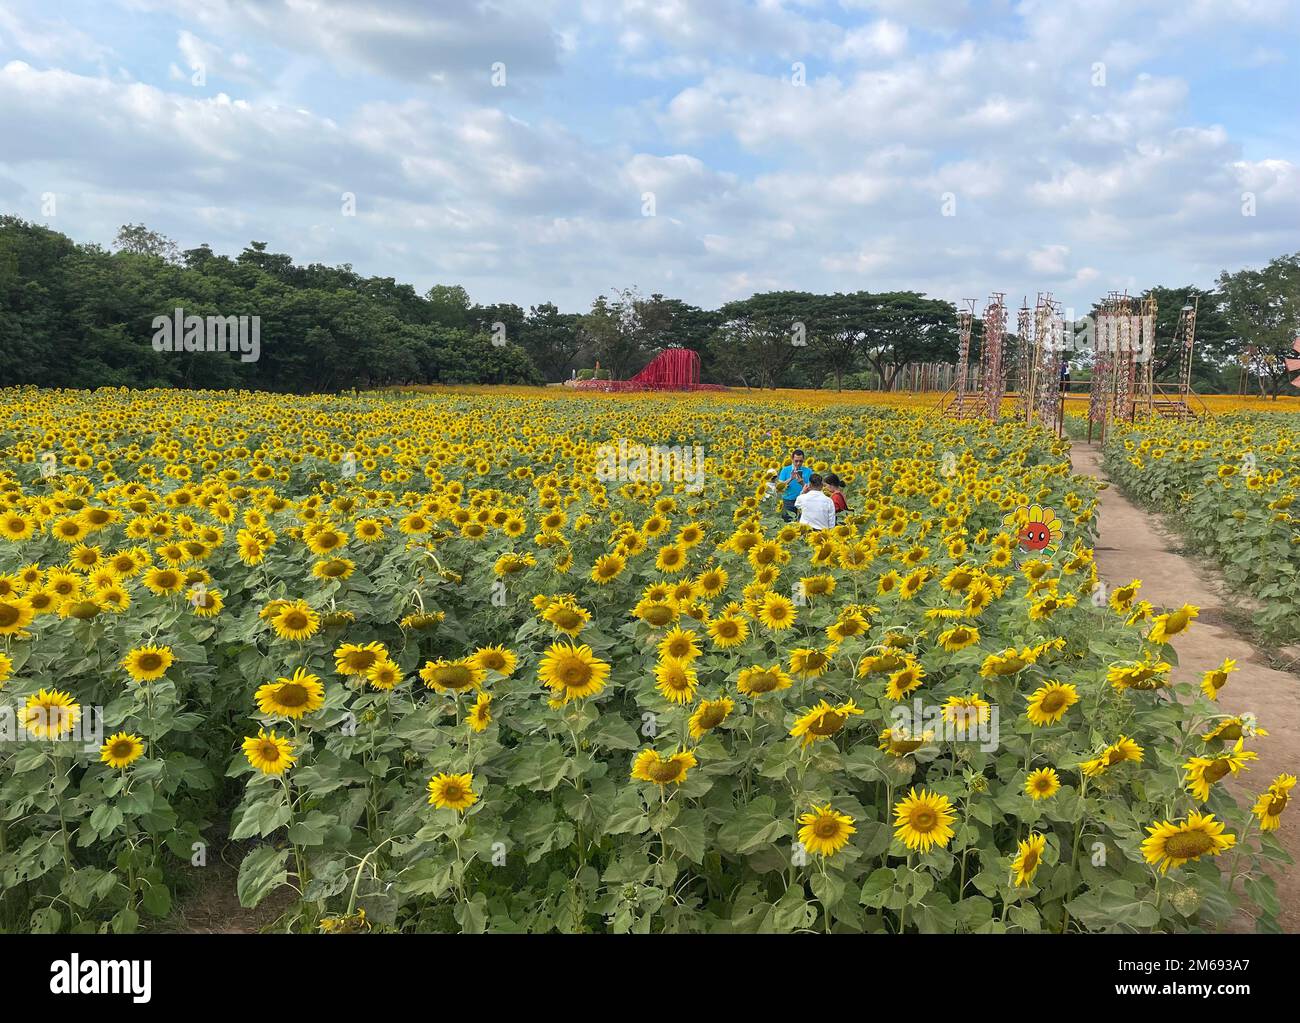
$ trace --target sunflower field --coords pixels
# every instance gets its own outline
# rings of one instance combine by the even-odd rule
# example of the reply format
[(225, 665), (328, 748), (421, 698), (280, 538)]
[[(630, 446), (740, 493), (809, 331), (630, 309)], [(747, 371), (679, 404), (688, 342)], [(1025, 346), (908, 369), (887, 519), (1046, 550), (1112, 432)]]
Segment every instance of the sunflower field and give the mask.
[[(1251, 760), (1267, 729), (1220, 714), (1214, 698), (1229, 672), (1208, 673), (1203, 687), (1171, 684), (1171, 635), (1195, 626), (1191, 610), (1150, 608), (1136, 579), (1099, 597), (1094, 561), (1096, 481), (1071, 475), (1066, 442), (1020, 425), (946, 421), (923, 409), (745, 394), (657, 396), (504, 389), (314, 397), (170, 391), (0, 391), (0, 927), (12, 931), (163, 930), (218, 856), (238, 863), (238, 902), (275, 906), (274, 930), (301, 932), (1003, 932), (1214, 929), (1245, 913), (1270, 930), (1277, 901), (1263, 862), (1287, 858), (1272, 834), (1295, 780), (1284, 775), (1240, 807), (1219, 783)], [(1213, 471), (1231, 445), (1249, 443), (1267, 480), (1288, 440), (1246, 417), (1176, 461), (1174, 440), (1132, 434), (1134, 469), (1158, 464), (1166, 494), (1191, 493), (1192, 514), (1238, 500), (1253, 527), (1273, 529), (1285, 494)], [(783, 521), (767, 480), (796, 446), (845, 481), (849, 511), (823, 532)]]
[(1268, 639), (1284, 642), (1300, 640), (1300, 520), (1289, 511), (1300, 494), (1300, 432), (1291, 416), (1240, 411), (1198, 423), (1194, 430), (1173, 420), (1155, 419), (1117, 427), (1108, 435), (1105, 458), (1108, 473), (1127, 490), (1149, 506), (1169, 514), (1174, 525), (1197, 550), (1220, 564), (1226, 582), (1259, 602), (1251, 621)]

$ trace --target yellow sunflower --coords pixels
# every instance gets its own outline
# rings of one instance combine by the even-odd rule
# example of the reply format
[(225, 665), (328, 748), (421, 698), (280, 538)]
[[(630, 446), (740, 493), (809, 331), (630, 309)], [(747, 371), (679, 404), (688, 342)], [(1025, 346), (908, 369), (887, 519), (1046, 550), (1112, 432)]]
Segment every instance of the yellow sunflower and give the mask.
[(690, 662), (671, 658), (666, 658), (658, 662), (655, 668), (656, 688), (663, 697), (671, 702), (684, 705), (693, 702), (698, 681), (697, 675)]
[(350, 644), (342, 644), (334, 651), (335, 669), (337, 674), (348, 676), (365, 676), (376, 663), (388, 659), (388, 651), (382, 643), (372, 642), (364, 645)]
[(1193, 812), (1184, 820), (1174, 824), (1165, 819), (1147, 827), (1150, 836), (1142, 844), (1142, 853), (1149, 864), (1158, 865), (1163, 875), (1171, 867), (1176, 868), (1207, 854), (1216, 856), (1236, 844), (1236, 835), (1224, 833), (1224, 823), (1216, 820), (1213, 815)]
[(289, 640), (303, 640), (309, 638), (317, 632), (320, 626), (320, 615), (303, 600), (288, 602), (282, 602), (270, 619), (271, 626), (279, 638)]
[(699, 656), (701, 651), (697, 643), (697, 634), (693, 631), (675, 627), (660, 640), (657, 648), (660, 658), (688, 661), (693, 660)]
[(1041, 727), (1057, 723), (1062, 719), (1070, 707), (1079, 702), (1080, 698), (1075, 685), (1049, 681), (1033, 692), (1029, 698), (1027, 710), (1027, 717), (1033, 725)]
[(1183, 632), (1189, 627), (1191, 621), (1198, 617), (1199, 607), (1186, 604), (1176, 611), (1157, 616), (1147, 637), (1150, 642), (1158, 644), (1164, 644), (1169, 642), (1170, 638)]
[(161, 596), (177, 594), (185, 586), (185, 575), (173, 568), (155, 568), (148, 569), (143, 580), (145, 587)]
[(822, 806), (813, 806), (812, 810), (799, 816), (798, 840), (809, 853), (825, 857), (832, 856), (848, 844), (851, 835), (856, 832), (851, 816), (834, 810), (830, 804)]
[(1051, 768), (1041, 768), (1030, 773), (1026, 779), (1025, 792), (1032, 800), (1039, 800), (1053, 797), (1061, 786), (1057, 772)]
[(911, 754), (934, 739), (934, 732), (926, 731), (918, 737), (911, 734), (904, 730), (884, 729), (879, 734), (879, 740), (878, 749), (896, 757), (901, 757)]
[(1010, 865), (1015, 887), (1030, 884), (1041, 864), (1042, 856), (1046, 843), (1046, 836), (1032, 831), (1028, 838), (1018, 843), (1018, 852)]
[(480, 691), (476, 701), (469, 711), (467, 722), (470, 728), (475, 732), (483, 732), (493, 720), (490, 709), (493, 697), (485, 691)]
[(1296, 776), (1283, 773), (1277, 776), (1266, 791), (1261, 794), (1252, 808), (1252, 812), (1259, 819), (1261, 831), (1275, 830), (1279, 827), (1281, 815), (1289, 804), (1289, 793), (1296, 783)]
[(714, 646), (725, 649), (738, 645), (746, 640), (749, 635), (749, 627), (747, 622), (741, 617), (737, 615), (722, 615), (708, 623), (707, 630)]
[(1032, 664), (1036, 663), (1037, 655), (1034, 648), (1025, 647), (1019, 650), (1013, 647), (994, 654), (988, 655), (983, 662), (979, 673), (984, 678), (1013, 676)]
[(1244, 739), (1238, 739), (1232, 751), (1210, 758), (1199, 756), (1192, 756), (1182, 767), (1186, 774), (1184, 785), (1198, 801), (1206, 801), (1209, 797), (1212, 786), (1230, 774), (1235, 774), (1247, 769), (1245, 765), (1252, 760), (1257, 759), (1257, 754), (1243, 750)]
[(249, 763), (258, 770), (267, 775), (280, 775), (296, 762), (291, 741), (286, 737), (278, 736), (273, 729), (269, 734), (264, 729), (259, 729), (257, 737), (247, 737), (243, 743), (243, 751)]
[(29, 600), (24, 598), (12, 597), (5, 599), (0, 599), (0, 636), (18, 635), (33, 621), (36, 612)]
[(1266, 736), (1270, 734), (1264, 729), (1259, 727), (1250, 716), (1233, 716), (1225, 719), (1216, 724), (1208, 733), (1204, 733), (1200, 737), (1204, 743), (1219, 742), (1234, 742), (1245, 736)]
[(680, 784), (686, 780), (689, 770), (697, 765), (697, 761), (693, 753), (681, 749), (665, 758), (653, 749), (647, 749), (639, 752), (634, 759), (631, 774), (631, 779), (652, 783), (662, 788), (670, 784)]
[(144, 751), (144, 744), (141, 737), (124, 732), (119, 732), (109, 737), (100, 748), (100, 760), (113, 769), (124, 769), (141, 756)]
[(34, 737), (57, 739), (73, 730), (81, 716), (81, 707), (70, 694), (59, 690), (47, 690), (42, 688), (35, 694), (28, 697), (18, 716), (21, 726)]
[(491, 671), (503, 676), (511, 676), (516, 669), (518, 661), (517, 656), (511, 651), (503, 646), (490, 646), (477, 649), (472, 656), (478, 667), (486, 671)]
[(553, 643), (547, 650), (538, 667), (538, 679), (548, 687), (561, 703), (592, 696), (600, 692), (606, 684), (610, 671), (610, 664), (596, 657), (589, 646), (564, 643)]
[(1112, 665), (1107, 672), (1107, 679), (1117, 691), (1129, 689), (1148, 691), (1164, 688), (1169, 684), (1168, 673), (1172, 667), (1170, 663), (1149, 657), (1139, 662), (1128, 662)]
[(689, 720), (690, 737), (698, 741), (708, 732), (722, 724), (734, 709), (735, 705), (731, 698), (724, 697), (719, 699), (702, 701), (696, 709)]
[(1100, 776), (1111, 767), (1126, 761), (1142, 762), (1144, 754), (1144, 749), (1131, 739), (1121, 735), (1116, 742), (1106, 747), (1098, 757), (1080, 763), (1080, 770), (1086, 776), (1091, 777)]
[(369, 685), (376, 689), (383, 691), (390, 691), (403, 682), (404, 678), (400, 667), (395, 663), (385, 658), (376, 662), (365, 672), (365, 677)]
[(591, 619), (590, 613), (569, 599), (551, 601), (541, 616), (560, 632), (575, 638), (587, 625)]
[(1217, 701), (1219, 692), (1227, 683), (1229, 675), (1238, 669), (1236, 661), (1226, 657), (1219, 667), (1206, 671), (1203, 675), (1201, 683), (1201, 690), (1211, 701)]
[(473, 774), (453, 774), (439, 773), (431, 777), (427, 787), (429, 794), (428, 803), (440, 809), (447, 808), (462, 813), (479, 800), (478, 796), (473, 790)]
[(290, 678), (281, 677), (275, 682), (265, 683), (256, 690), (255, 698), (261, 713), (296, 719), (320, 709), (324, 702), (324, 687), (318, 676), (311, 674), (303, 667), (298, 667)]
[(174, 661), (174, 655), (170, 647), (147, 645), (130, 651), (122, 660), (121, 664), (133, 680), (139, 682), (153, 681), (162, 677)]
[(486, 677), (486, 671), (471, 657), (454, 660), (442, 659), (426, 662), (418, 673), (427, 687), (441, 693), (458, 693), (472, 688), (479, 689)]
[(897, 702), (902, 700), (911, 692), (918, 688), (926, 677), (926, 673), (919, 663), (909, 659), (905, 666), (892, 673), (889, 678), (885, 694), (889, 699)]
[(624, 569), (626, 565), (626, 559), (617, 554), (608, 554), (597, 557), (590, 574), (590, 579), (598, 585), (606, 585), (618, 576)]
[(768, 592), (764, 597), (761, 605), (758, 610), (758, 620), (768, 629), (774, 631), (783, 631), (793, 626), (796, 619), (796, 610), (791, 600), (783, 595), (775, 592)]
[(779, 663), (768, 667), (755, 666), (741, 670), (737, 679), (737, 687), (741, 693), (751, 698), (756, 698), (765, 694), (790, 688), (793, 680), (781, 669)]
[(863, 710), (857, 707), (853, 699), (849, 700), (837, 706), (833, 706), (822, 699), (813, 708), (796, 720), (789, 733), (792, 737), (801, 739), (801, 745), (807, 746), (817, 741), (831, 738), (841, 730), (850, 717), (864, 714)]
[(939, 645), (944, 649), (950, 652), (956, 652), (979, 642), (980, 638), (979, 630), (975, 626), (957, 625), (940, 633), (938, 640)]
[(959, 735), (966, 733), (979, 724), (987, 722), (991, 719), (991, 705), (981, 697), (979, 692), (962, 696), (951, 696), (945, 702), (942, 712), (944, 721), (955, 725)]
[(928, 852), (931, 846), (946, 847), (955, 834), (949, 825), (956, 819), (953, 809), (948, 797), (922, 789), (919, 795), (913, 786), (908, 796), (896, 804), (893, 809), (895, 820), (895, 837), (902, 841), (909, 850)]

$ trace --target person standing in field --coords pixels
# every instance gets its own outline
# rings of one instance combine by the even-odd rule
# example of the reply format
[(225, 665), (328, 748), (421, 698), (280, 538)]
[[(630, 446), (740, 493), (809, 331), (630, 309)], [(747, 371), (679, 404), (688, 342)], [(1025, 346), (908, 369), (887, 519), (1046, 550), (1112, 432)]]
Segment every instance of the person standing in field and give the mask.
[(797, 513), (795, 501), (805, 491), (812, 476), (811, 470), (804, 465), (804, 452), (800, 449), (795, 449), (791, 455), (791, 462), (780, 470), (777, 476), (778, 491), (781, 484), (786, 484), (782, 497), (782, 519), (787, 522), (793, 521)]
[(831, 499), (834, 505), (838, 521), (839, 514), (848, 511), (847, 501), (843, 493), (844, 482), (836, 473), (830, 473), (825, 476), (824, 485), (825, 491)]
[(795, 499), (794, 504), (800, 515), (799, 522), (820, 531), (834, 527), (836, 514), (833, 500), (824, 493), (823, 488), (824, 481), (820, 475), (814, 473), (810, 477), (805, 491)]

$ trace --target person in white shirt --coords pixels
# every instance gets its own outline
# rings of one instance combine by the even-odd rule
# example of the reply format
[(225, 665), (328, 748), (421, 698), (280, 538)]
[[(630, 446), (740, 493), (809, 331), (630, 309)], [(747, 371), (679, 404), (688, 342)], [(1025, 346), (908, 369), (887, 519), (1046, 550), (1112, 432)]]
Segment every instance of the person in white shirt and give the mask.
[(803, 493), (796, 497), (794, 504), (800, 515), (799, 522), (808, 525), (817, 530), (832, 528), (836, 525), (836, 513), (833, 500), (823, 492), (823, 479), (819, 474), (813, 473), (810, 478)]

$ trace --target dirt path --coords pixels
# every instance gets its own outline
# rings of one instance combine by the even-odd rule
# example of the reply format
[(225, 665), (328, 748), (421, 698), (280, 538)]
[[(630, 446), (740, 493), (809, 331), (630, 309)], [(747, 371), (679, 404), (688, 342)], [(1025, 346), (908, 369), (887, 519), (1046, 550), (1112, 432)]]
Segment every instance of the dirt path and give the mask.
[[(1278, 773), (1300, 771), (1300, 677), (1272, 668), (1259, 650), (1229, 626), (1223, 607), (1221, 580), (1211, 577), (1206, 569), (1171, 551), (1171, 538), (1160, 530), (1160, 518), (1136, 507), (1112, 484), (1100, 497), (1099, 520), (1100, 532), (1096, 556), (1099, 572), (1108, 585), (1122, 585), (1134, 577), (1144, 581), (1139, 595), (1157, 607), (1176, 607), (1189, 602), (1202, 610), (1190, 629), (1173, 642), (1180, 662), (1172, 677), (1177, 681), (1199, 682), (1204, 671), (1219, 665), (1226, 656), (1235, 660), (1239, 670), (1231, 676), (1218, 701), (1227, 714), (1253, 713), (1270, 735), (1251, 746), (1259, 758), (1248, 770), (1224, 782), (1240, 803), (1250, 804)], [(1271, 866), (1282, 908), (1279, 923), (1286, 932), (1300, 932), (1300, 868)], [(1108, 479), (1100, 465), (1100, 448), (1076, 440), (1070, 454), (1075, 473)], [(1300, 864), (1300, 817), (1294, 812), (1283, 816), (1280, 828), (1274, 833), (1293, 858)]]

